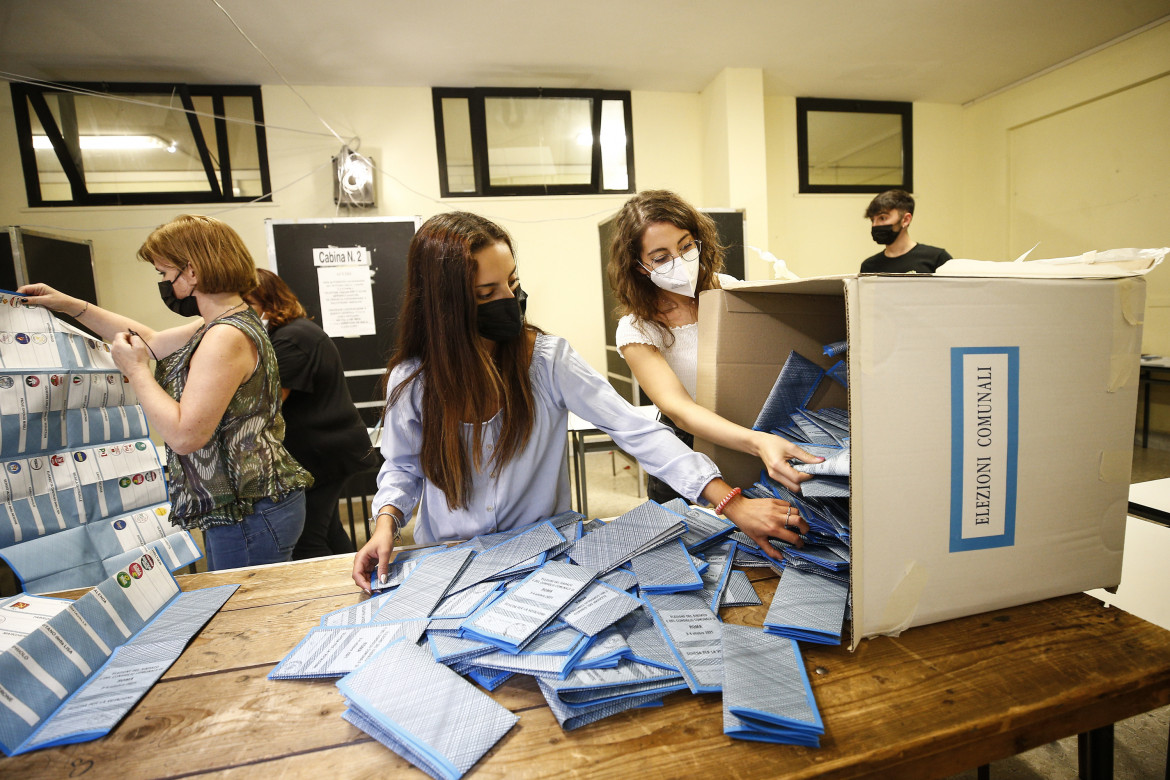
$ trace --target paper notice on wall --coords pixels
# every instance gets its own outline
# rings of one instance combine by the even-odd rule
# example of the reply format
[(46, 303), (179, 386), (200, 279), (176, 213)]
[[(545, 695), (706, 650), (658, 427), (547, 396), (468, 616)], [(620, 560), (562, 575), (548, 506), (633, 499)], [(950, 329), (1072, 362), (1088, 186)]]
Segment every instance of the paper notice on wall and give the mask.
[(376, 334), (373, 304), (369, 250), (364, 247), (329, 247), (313, 249), (314, 264), (317, 268), (320, 299), (322, 310), (322, 327), (330, 337), (350, 337)]

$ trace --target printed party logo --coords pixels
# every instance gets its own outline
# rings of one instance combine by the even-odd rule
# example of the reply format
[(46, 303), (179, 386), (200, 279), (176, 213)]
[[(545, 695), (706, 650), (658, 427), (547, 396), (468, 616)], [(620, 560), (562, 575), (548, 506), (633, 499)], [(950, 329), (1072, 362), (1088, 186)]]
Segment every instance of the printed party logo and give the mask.
[(79, 463), (86, 461), (87, 457), (86, 453), (82, 452), (74, 452), (72, 456), (75, 461)]
[(23, 345), (27, 345), (30, 341), (30, 337), (24, 333), (16, 333), (15, 338), (16, 342)]
[(10, 474), (16, 474), (20, 473), (21, 469), (21, 464), (17, 462), (9, 462), (6, 467)]
[(129, 588), (132, 582), (131, 578), (128, 573), (123, 571), (118, 573), (116, 578), (119, 584), (125, 589)]
[(33, 375), (29, 375), (25, 377), (25, 382), (28, 387), (34, 388), (40, 385), (40, 377)]
[(113, 527), (117, 530), (123, 530), (127, 527), (127, 523), (124, 519), (120, 519), (113, 522)]
[(14, 386), (15, 382), (13, 377), (5, 375), (6, 376), (0, 376), (0, 389), (10, 389)]
[(50, 457), (50, 463), (55, 467), (59, 467), (65, 463), (65, 458), (58, 454), (56, 454)]

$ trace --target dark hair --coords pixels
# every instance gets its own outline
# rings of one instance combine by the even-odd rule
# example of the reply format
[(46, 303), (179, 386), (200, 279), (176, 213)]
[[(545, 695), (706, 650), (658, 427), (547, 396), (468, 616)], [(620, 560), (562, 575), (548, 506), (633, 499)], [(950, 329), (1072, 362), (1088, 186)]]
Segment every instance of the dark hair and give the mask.
[(673, 343), (673, 336), (662, 319), (659, 290), (641, 269), (642, 243), (643, 234), (651, 224), (665, 222), (687, 231), (701, 243), (700, 268), (696, 293), (720, 287), (716, 274), (722, 271), (725, 247), (720, 243), (716, 225), (712, 219), (672, 192), (663, 190), (643, 191), (629, 199), (619, 211), (614, 221), (614, 231), (607, 268), (608, 281), (618, 302), (618, 315), (631, 313), (643, 322), (651, 323), (662, 331), (666, 343)]
[(258, 287), (242, 296), (249, 305), (259, 305), (267, 316), (269, 329), (273, 329), (282, 326), (295, 319), (308, 316), (306, 311), (295, 294), (281, 278), (267, 269), (257, 269)]
[(156, 261), (172, 265), (183, 271), (190, 265), (195, 270), (197, 289), (205, 293), (246, 293), (256, 286), (255, 264), (246, 246), (236, 231), (226, 224), (212, 217), (196, 215), (181, 215), (155, 229), (138, 250), (138, 258), (151, 264)]
[[(521, 337), (489, 346), (478, 336), (474, 287), (477, 264), (474, 254), (499, 242), (513, 248), (507, 231), (489, 220), (468, 212), (451, 212), (433, 216), (422, 225), (410, 243), (397, 345), (387, 367), (386, 382), (396, 365), (415, 358), (419, 365), (389, 393), (387, 408), (394, 405), (415, 378), (423, 382), (421, 464), (424, 476), (445, 494), (450, 509), (465, 508), (470, 497), (473, 471), (489, 465), (496, 471), (524, 448), (532, 432), (535, 405), (529, 374), (531, 358), (529, 334), (541, 331), (526, 323)], [(499, 413), (501, 417), (501, 432), (487, 464), (482, 462), (483, 424)], [(473, 424), (470, 461), (463, 437), (463, 424)]]
[(915, 203), (913, 197), (908, 193), (899, 189), (891, 189), (877, 195), (868, 205), (865, 214), (865, 218), (869, 219), (881, 213), (895, 210), (910, 213), (914, 212)]

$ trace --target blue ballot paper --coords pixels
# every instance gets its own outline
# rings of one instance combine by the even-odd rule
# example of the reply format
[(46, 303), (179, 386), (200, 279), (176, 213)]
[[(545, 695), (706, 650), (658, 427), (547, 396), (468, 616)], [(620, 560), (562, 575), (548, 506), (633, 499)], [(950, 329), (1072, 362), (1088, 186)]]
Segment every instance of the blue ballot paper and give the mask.
[(91, 522), (0, 549), (0, 554), (21, 580), (24, 591), (31, 593), (45, 593), (91, 586), (133, 562), (139, 548), (145, 545), (153, 547), (168, 570), (175, 571), (201, 558), (202, 554), (189, 532), (179, 530), (169, 522), (170, 504), (164, 503)]
[(517, 652), (527, 644), (594, 580), (596, 572), (585, 567), (552, 561), (547, 563), (516, 586), (482, 608), (462, 623), (463, 635), (495, 644), (503, 649)]
[(764, 622), (765, 632), (814, 643), (836, 645), (841, 643), (841, 633), (849, 591), (848, 583), (806, 572), (790, 566), (786, 568), (774, 595)]
[(630, 562), (642, 593), (669, 593), (702, 590), (703, 580), (681, 538), (677, 538), (634, 556)]
[(337, 686), (346, 698), (350, 709), (342, 716), (433, 777), (454, 780), (462, 776), (516, 724), (518, 718), (450, 669), (433, 661), (429, 653), (400, 638), (388, 646), (355, 671), (338, 681)]
[[(231, 585), (183, 593), (154, 551), (144, 547), (138, 559), (75, 601), (56, 605), (57, 612), (19, 637), (11, 633), (0, 638), (0, 694), (0, 747), (9, 756), (45, 747), (92, 740), (107, 734), (172, 664), (190, 640), (239, 586)], [(33, 597), (23, 594), (0, 602), (10, 616), (31, 607), (49, 611)]]
[(350, 673), (391, 642), (404, 636), (411, 642), (417, 642), (428, 622), (424, 619), (403, 621), (396, 623), (370, 623), (362, 625), (330, 626), (319, 626), (311, 630), (277, 665), (267, 676), (269, 680), (335, 678)]
[(647, 609), (677, 661), (676, 665), (693, 693), (717, 692), (721, 689), (722, 669), (720, 642), (722, 623), (700, 593), (676, 593), (672, 594), (650, 594), (646, 595)]
[(726, 624), (722, 633), (724, 733), (736, 738), (817, 747), (824, 729), (796, 641), (767, 635), (755, 628)]
[(568, 553), (571, 559), (580, 565), (594, 569), (600, 574), (605, 574), (622, 565), (638, 554), (683, 535), (687, 529), (685, 518), (652, 501), (647, 501), (597, 529), (588, 533), (575, 543)]

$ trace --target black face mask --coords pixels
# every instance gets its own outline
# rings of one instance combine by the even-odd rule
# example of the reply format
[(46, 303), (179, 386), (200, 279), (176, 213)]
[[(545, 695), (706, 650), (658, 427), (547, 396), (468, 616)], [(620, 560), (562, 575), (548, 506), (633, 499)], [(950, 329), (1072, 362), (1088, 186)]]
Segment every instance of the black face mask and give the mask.
[(187, 298), (179, 299), (175, 297), (172, 281), (158, 281), (158, 286), (161, 299), (168, 308), (175, 313), (185, 317), (200, 316), (198, 301), (190, 293)]
[(871, 237), (877, 244), (888, 245), (894, 242), (901, 231), (895, 230), (893, 225), (873, 225), (871, 228)]
[(513, 298), (500, 299), (477, 305), (477, 332), (483, 337), (495, 342), (508, 342), (519, 336), (523, 329), (523, 316), (526, 311), (527, 293), (518, 287)]

